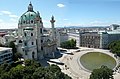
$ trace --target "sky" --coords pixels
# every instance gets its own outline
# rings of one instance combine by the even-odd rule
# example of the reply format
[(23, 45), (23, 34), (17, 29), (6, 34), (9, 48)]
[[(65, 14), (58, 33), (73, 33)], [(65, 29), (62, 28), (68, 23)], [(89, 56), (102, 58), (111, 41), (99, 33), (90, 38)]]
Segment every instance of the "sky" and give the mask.
[(120, 24), (120, 0), (5, 0), (0, 0), (0, 29), (4, 29), (17, 28), (18, 26), (18, 21), (21, 15), (26, 12), (28, 8), (27, 8), (30, 2), (31, 1), (32, 4), (35, 12), (38, 11), (40, 12), (40, 16), (42, 17), (43, 23), (45, 28), (51, 27), (50, 20), (52, 15), (54, 16), (56, 21), (55, 23), (55, 27), (59, 27), (76, 26), (108, 26), (112, 24)]

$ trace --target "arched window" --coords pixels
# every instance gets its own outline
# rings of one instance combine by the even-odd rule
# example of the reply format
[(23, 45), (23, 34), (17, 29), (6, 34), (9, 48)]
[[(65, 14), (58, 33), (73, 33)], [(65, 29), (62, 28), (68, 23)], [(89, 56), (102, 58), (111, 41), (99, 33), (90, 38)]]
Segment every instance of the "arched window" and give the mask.
[(33, 33), (31, 33), (31, 36), (33, 36)]
[(43, 40), (41, 40), (41, 43), (43, 43)]
[(31, 20), (31, 23), (33, 23), (33, 20)]
[(32, 45), (34, 45), (34, 42), (31, 42)]

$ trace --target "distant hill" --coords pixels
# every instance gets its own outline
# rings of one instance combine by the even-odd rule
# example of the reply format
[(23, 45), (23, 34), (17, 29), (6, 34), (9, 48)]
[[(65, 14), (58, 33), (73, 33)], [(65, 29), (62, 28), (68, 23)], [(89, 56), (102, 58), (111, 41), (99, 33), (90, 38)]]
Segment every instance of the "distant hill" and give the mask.
[(62, 27), (56, 27), (59, 28), (105, 28), (110, 26), (64, 26)]

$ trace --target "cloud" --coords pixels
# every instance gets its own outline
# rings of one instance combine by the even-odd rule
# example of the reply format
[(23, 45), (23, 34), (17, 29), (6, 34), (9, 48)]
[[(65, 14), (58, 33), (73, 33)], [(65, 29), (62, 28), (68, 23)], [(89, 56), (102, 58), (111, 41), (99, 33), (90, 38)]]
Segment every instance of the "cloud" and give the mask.
[(15, 22), (17, 22), (19, 20), (12, 18), (11, 17), (10, 21)]
[(2, 21), (4, 20), (0, 19), (0, 29), (11, 29), (19, 27), (18, 26), (18, 21), (17, 23), (18, 19), (17, 21), (18, 17), (18, 16), (11, 13), (13, 12), (7, 11), (0, 11), (0, 15), (8, 15), (4, 17), (6, 17), (6, 19), (10, 17), (11, 19), (8, 20), (10, 21)]
[(7, 15), (12, 18), (18, 18), (18, 16), (13, 14), (9, 11), (2, 11), (1, 10), (0, 15), (4, 15), (2, 14)]
[(15, 22), (0, 22), (0, 29), (12, 29), (17, 28), (17, 25), (19, 25)]
[(43, 23), (50, 23), (50, 20), (43, 20)]
[(69, 22), (63, 25), (66, 26), (81, 26), (81, 24), (79, 23), (75, 23)]
[(65, 7), (65, 5), (63, 4), (57, 4), (57, 6), (61, 8)]
[(2, 18), (1, 20), (0, 18), (0, 23), (3, 22)]
[(0, 15), (3, 15), (1, 12)]
[(50, 28), (51, 26), (50, 20), (43, 20), (43, 24), (45, 25), (42, 25), (46, 28)]
[(7, 15), (11, 15), (11, 12), (9, 11), (1, 11), (2, 13)]
[(102, 25), (106, 25), (108, 23), (99, 21), (94, 21), (89, 23), (91, 24), (89, 25), (95, 26)]
[(104, 22), (99, 21), (92, 21), (94, 22), (90, 22), (90, 24), (100, 24)]
[(62, 20), (67, 21), (69, 19), (64, 19)]
[(19, 17), (16, 15), (11, 14), (12, 15), (8, 15), (10, 16), (8, 17), (17, 18)]
[(90, 26), (108, 26), (112, 24), (113, 23), (115, 22), (103, 21), (105, 22), (99, 21), (94, 21), (92, 22), (91, 22), (87, 25)]

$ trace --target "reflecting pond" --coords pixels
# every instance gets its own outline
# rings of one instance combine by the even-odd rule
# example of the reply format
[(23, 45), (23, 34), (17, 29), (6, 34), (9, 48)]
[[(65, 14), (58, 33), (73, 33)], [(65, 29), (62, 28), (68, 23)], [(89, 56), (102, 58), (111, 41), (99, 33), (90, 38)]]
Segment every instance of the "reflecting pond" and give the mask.
[(107, 67), (112, 69), (116, 66), (116, 62), (114, 58), (106, 54), (98, 52), (89, 52), (85, 54), (80, 57), (80, 61), (84, 68), (85, 68), (91, 71), (94, 69), (99, 68), (103, 65), (107, 66)]

